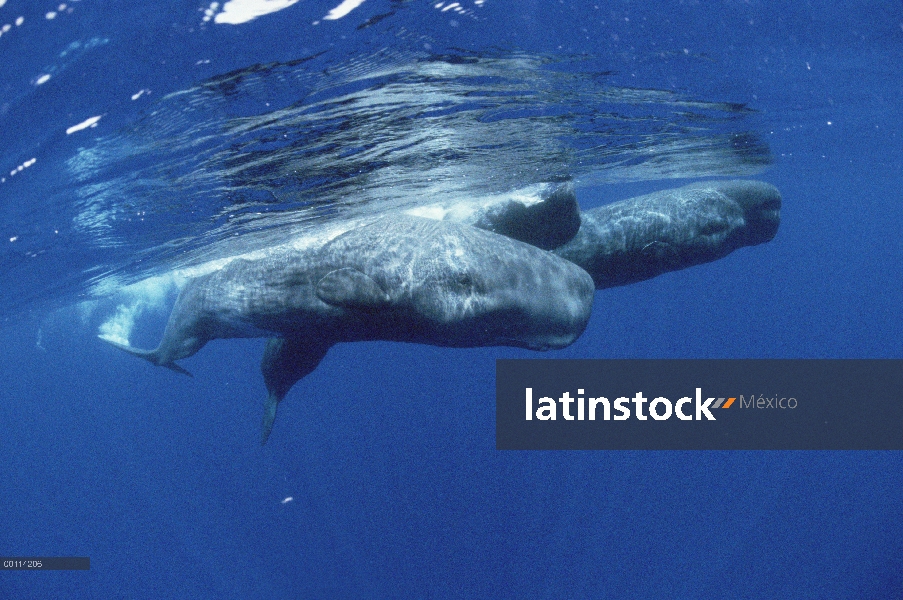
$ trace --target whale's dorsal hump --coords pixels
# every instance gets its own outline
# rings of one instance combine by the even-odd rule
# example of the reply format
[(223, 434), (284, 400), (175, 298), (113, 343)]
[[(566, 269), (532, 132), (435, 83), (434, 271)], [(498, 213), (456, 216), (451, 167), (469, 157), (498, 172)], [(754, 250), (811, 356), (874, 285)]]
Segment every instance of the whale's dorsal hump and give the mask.
[(316, 288), (316, 294), (323, 301), (332, 305), (347, 308), (372, 309), (388, 305), (390, 301), (389, 295), (369, 276), (354, 268), (342, 268), (330, 272), (319, 281)]

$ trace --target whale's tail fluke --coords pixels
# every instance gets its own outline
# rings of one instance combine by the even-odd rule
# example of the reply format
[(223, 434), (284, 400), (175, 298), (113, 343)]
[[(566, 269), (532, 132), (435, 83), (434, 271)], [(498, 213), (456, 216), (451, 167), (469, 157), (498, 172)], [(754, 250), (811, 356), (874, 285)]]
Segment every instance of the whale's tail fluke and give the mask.
[(144, 350), (132, 347), (104, 336), (100, 335), (98, 337), (105, 342), (127, 353), (144, 359), (155, 365), (162, 366), (174, 371), (192, 377), (191, 373), (174, 362), (161, 362), (156, 350)]

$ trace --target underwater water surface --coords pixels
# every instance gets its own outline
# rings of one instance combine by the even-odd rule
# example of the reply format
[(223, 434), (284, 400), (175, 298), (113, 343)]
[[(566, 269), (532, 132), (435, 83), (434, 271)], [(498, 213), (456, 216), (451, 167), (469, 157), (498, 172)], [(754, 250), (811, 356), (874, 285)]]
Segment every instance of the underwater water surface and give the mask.
[[(90, 572), (0, 572), (0, 597), (407, 598), (411, 597), (600, 598), (903, 598), (903, 456), (898, 452), (502, 452), (495, 450), (495, 358), (507, 357), (599, 358), (903, 358), (903, 225), (899, 215), (903, 174), (903, 4), (892, 2), (565, 2), (267, 1), (117, 3), (0, 1), (0, 555), (91, 557)], [(386, 211), (505, 194), (534, 184), (572, 179), (583, 209), (699, 179), (761, 178), (782, 190), (782, 224), (775, 240), (710, 263), (625, 287), (597, 291), (589, 328), (572, 347), (544, 354), (507, 348), (461, 350), (379, 342), (338, 345), (286, 398), (268, 445), (259, 446), (262, 339), (214, 341), (185, 363), (191, 379), (127, 356), (96, 339), (100, 332), (124, 337), (139, 348), (156, 345), (183, 276), (207, 263)]]

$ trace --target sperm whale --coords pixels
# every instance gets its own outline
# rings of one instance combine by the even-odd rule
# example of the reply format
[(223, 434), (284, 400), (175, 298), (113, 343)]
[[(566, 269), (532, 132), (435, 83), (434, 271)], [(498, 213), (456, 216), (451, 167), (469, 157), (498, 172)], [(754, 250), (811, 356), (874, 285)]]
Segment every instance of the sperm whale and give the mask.
[(590, 275), (574, 264), (531, 245), (467, 225), (406, 215), (391, 215), (346, 232), (320, 246), (299, 249), (289, 246), (273, 248), (257, 259), (237, 258), (218, 270), (190, 281), (180, 292), (158, 347), (147, 351), (105, 339), (118, 348), (160, 366), (187, 373), (176, 361), (195, 354), (210, 340), (220, 338), (276, 336), (284, 341), (271, 341), (264, 358), (265, 376), (270, 393), (265, 408), (262, 438), (265, 442), (275, 417), (276, 406), (294, 382), (313, 370), (331, 346), (341, 342), (376, 340), (411, 342), (453, 347), (512, 346), (541, 350), (568, 346), (584, 331), (590, 315), (594, 289)]

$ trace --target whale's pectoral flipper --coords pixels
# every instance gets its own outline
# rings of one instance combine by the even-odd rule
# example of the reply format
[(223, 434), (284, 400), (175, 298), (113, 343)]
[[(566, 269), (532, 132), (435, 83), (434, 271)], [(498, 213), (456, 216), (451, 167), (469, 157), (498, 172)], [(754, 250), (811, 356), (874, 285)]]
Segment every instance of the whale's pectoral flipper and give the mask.
[(265, 445), (268, 438), (272, 430), (275, 419), (279, 401), (275, 394), (270, 393), (264, 403), (264, 410), (261, 433), (261, 445)]
[(333, 343), (303, 338), (270, 338), (267, 343), (261, 363), (261, 369), (268, 392), (268, 396), (264, 404), (261, 445), (265, 444), (272, 429), (278, 405), (295, 383), (313, 371), (321, 361)]
[(330, 272), (319, 281), (316, 288), (316, 293), (319, 298), (326, 303), (347, 308), (355, 308), (368, 309), (377, 308), (387, 305), (390, 299), (387, 293), (370, 277), (357, 269), (349, 268), (342, 268)]
[(129, 354), (145, 359), (155, 365), (162, 366), (179, 373), (192, 377), (193, 375), (188, 371), (174, 362), (162, 362), (159, 357), (158, 350), (144, 350), (136, 348), (130, 346), (99, 335), (98, 337), (105, 342)]

